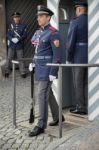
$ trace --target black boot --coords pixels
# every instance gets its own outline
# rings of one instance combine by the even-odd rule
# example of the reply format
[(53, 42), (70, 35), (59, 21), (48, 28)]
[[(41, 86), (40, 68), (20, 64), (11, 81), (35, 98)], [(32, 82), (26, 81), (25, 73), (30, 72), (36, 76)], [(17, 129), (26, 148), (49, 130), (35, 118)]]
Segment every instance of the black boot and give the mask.
[(33, 130), (29, 133), (29, 137), (37, 136), (38, 135), (42, 133), (44, 133), (44, 129), (41, 128), (37, 126), (35, 126)]
[[(59, 118), (58, 120), (55, 120), (49, 123), (49, 126), (57, 126), (59, 122)], [(62, 114), (62, 122), (66, 121), (65, 120), (64, 116)]]
[(77, 107), (70, 109), (70, 112), (75, 114), (86, 115), (87, 114), (87, 110), (84, 108), (79, 106), (75, 106)]

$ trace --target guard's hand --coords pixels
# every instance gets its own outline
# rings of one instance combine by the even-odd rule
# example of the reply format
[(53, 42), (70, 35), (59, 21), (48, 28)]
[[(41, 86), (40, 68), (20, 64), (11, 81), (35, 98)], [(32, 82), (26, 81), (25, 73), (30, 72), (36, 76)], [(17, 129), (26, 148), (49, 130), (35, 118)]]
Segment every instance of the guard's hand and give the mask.
[(70, 62), (68, 61), (66, 61), (66, 64), (70, 64)]
[(32, 69), (36, 66), (35, 65), (34, 63), (30, 63), (29, 66), (29, 70), (30, 72), (34, 70)]
[(57, 76), (50, 75), (49, 76), (49, 80), (52, 81), (57, 78), (55, 77)]
[(16, 44), (17, 43), (19, 42), (18, 38), (12, 38), (12, 42)]

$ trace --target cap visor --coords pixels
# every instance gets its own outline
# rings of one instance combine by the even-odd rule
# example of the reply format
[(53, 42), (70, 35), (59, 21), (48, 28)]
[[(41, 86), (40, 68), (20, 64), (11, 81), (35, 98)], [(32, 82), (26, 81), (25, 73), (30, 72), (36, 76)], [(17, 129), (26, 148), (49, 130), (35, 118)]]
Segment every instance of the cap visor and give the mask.
[(38, 14), (36, 15), (49, 15), (49, 13), (48, 12), (41, 11), (36, 13)]

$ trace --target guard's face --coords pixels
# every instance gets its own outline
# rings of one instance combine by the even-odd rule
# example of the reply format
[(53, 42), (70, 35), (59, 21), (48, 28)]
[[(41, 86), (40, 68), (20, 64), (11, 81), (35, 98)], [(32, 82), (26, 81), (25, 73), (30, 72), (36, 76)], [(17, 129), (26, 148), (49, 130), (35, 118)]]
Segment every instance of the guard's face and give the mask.
[(79, 16), (80, 14), (80, 7), (76, 7), (76, 16)]
[(39, 26), (45, 26), (48, 22), (49, 24), (50, 18), (50, 16), (46, 15), (38, 15), (37, 19)]
[(20, 22), (20, 17), (13, 17), (14, 22), (17, 24)]

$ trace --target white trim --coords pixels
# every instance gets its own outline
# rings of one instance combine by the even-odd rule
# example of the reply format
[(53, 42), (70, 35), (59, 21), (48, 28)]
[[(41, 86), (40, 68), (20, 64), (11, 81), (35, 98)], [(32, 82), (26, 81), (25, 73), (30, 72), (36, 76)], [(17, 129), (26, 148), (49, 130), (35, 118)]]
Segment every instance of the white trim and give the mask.
[[(47, 0), (47, 4), (48, 8), (52, 10), (54, 12), (54, 16), (53, 14), (51, 21), (51, 25), (57, 29), (59, 29), (59, 4), (60, 0)], [(58, 85), (57, 86), (58, 82), (58, 79), (57, 79), (53, 81), (52, 88), (53, 93), (58, 103), (57, 95), (58, 87), (57, 89)], [(57, 5), (54, 5), (55, 4)]]
[[(60, 0), (47, 0), (47, 5), (49, 9), (50, 9), (54, 12), (54, 16), (53, 14), (51, 21), (52, 26), (53, 26), (58, 29), (59, 29), (59, 4)], [(54, 7), (54, 2), (56, 4)]]

